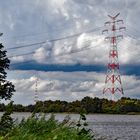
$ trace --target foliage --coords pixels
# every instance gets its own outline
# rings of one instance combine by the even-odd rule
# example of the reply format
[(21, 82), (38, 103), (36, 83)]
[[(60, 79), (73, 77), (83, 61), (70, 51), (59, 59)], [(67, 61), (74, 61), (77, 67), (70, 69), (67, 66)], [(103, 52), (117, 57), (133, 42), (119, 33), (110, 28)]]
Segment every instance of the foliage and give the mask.
[(7, 81), (6, 78), (7, 75), (6, 70), (9, 69), (10, 60), (6, 57), (6, 51), (2, 49), (5, 47), (1, 44), (0, 45), (0, 99), (4, 99), (6, 100), (10, 99), (14, 91), (15, 91), (14, 86), (11, 82)]
[(86, 121), (86, 117), (82, 112), (80, 115), (79, 122), (78, 120), (76, 127), (77, 125), (77, 129), (79, 137), (83, 138), (81, 137), (84, 135), (86, 135), (88, 139), (86, 140), (91, 140), (92, 139), (93, 140), (94, 139), (94, 135), (91, 134), (93, 133), (91, 129), (85, 128), (89, 125), (88, 124)]
[(94, 99), (90, 97), (86, 97), (82, 99), (81, 102), (83, 107), (83, 109), (84, 107), (88, 114), (89, 113), (101, 113), (102, 111), (102, 100), (101, 100), (98, 98), (94, 98)]
[[(6, 70), (9, 69), (10, 60), (8, 59), (6, 55), (6, 51), (4, 49), (3, 51), (4, 47), (1, 43), (0, 46), (0, 100), (2, 99), (9, 100), (13, 94), (14, 90), (15, 92), (14, 85), (12, 83), (6, 80), (7, 75)], [(2, 117), (0, 119), (0, 134), (3, 135), (8, 132), (10, 131), (10, 130), (13, 126), (13, 121), (10, 115), (11, 115), (12, 111), (12, 108), (13, 102), (12, 102), (7, 105), (6, 110)], [(5, 109), (4, 104), (1, 104), (0, 107), (0, 111), (4, 111)]]
[[(57, 100), (55, 101), (48, 100), (50, 101), (39, 101), (34, 105), (23, 106), (21, 105), (13, 105), (13, 110), (19, 112), (38, 112), (51, 113), (55, 112), (55, 113), (59, 112), (80, 113), (80, 112), (87, 113), (101, 113), (120, 114), (124, 114), (133, 112), (138, 113), (140, 113), (140, 101), (139, 99), (135, 99), (125, 98), (124, 97), (119, 100), (115, 102), (110, 100), (104, 99), (94, 98), (88, 97), (84, 97), (81, 101), (75, 100), (77, 101), (69, 102)], [(4, 104), (0, 104), (0, 108), (2, 112), (6, 106)]]
[(92, 137), (90, 133), (83, 128), (81, 129), (76, 129), (69, 120), (69, 117), (68, 117), (62, 122), (61, 123), (56, 121), (54, 115), (50, 115), (52, 116), (47, 120), (45, 118), (45, 114), (43, 117), (39, 117), (34, 114), (26, 120), (23, 119), (19, 124), (15, 125), (13, 129), (6, 135), (2, 138), (1, 136), (1, 139), (6, 140), (46, 140), (44, 139), (49, 140), (92, 140)]
[(13, 121), (12, 117), (10, 116), (12, 112), (12, 110), (13, 102), (11, 102), (7, 105), (5, 113), (3, 115), (0, 120), (0, 135), (4, 135), (8, 133), (10, 130), (11, 132), (11, 130), (13, 127), (14, 122)]

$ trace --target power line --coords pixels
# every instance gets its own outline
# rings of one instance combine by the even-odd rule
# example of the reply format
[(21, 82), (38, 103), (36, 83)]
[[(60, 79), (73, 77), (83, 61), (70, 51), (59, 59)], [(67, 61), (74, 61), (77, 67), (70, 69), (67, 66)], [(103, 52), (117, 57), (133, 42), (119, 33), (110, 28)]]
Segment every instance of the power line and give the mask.
[[(5, 38), (7, 39), (13, 39), (25, 37), (30, 37), (37, 36), (45, 34), (48, 34), (48, 31), (43, 31), (45, 32), (31, 33), (25, 34), (18, 36), (13, 36), (9, 37), (11, 36), (7, 37)], [(51, 31), (61, 31), (61, 30), (66, 28), (63, 27), (69, 28), (67, 27), (71, 26), (69, 27), (74, 26), (75, 23), (70, 23), (66, 24), (68, 23), (63, 23), (62, 25), (58, 27), (59, 26), (55, 26), (55, 28), (51, 28)], [(90, 22), (96, 22), (94, 20), (90, 19)], [(98, 18), (96, 20), (98, 19), (98, 21), (102, 20), (102, 18)], [(50, 26), (52, 25), (47, 23), (48, 26)], [(86, 27), (88, 27), (87, 25)]]
[(126, 33), (130, 38), (134, 39), (139, 42), (140, 42), (140, 39), (137, 38), (133, 36), (128, 33)]
[[(98, 45), (94, 46), (90, 46), (90, 45), (91, 44), (87, 45), (86, 46), (79, 49), (76, 49), (72, 50), (68, 53), (63, 53), (56, 55), (53, 56), (55, 57), (59, 57), (63, 56), (77, 53), (87, 50), (100, 46)], [(35, 52), (36, 51), (32, 51), (32, 52), (18, 55), (14, 56), (7, 57), (9, 58), (21, 56), (26, 55), (34, 54)], [(31, 62), (34, 60), (31, 60), (27, 62)]]
[(7, 58), (10, 58), (22, 56), (30, 55), (35, 53), (35, 51), (32, 51), (32, 52), (20, 54), (14, 56), (10, 56)]
[[(129, 29), (132, 31), (139, 33), (140, 33), (136, 28), (130, 25), (126, 25), (130, 27)], [(131, 28), (132, 28), (132, 29), (131, 30)]]
[[(16, 56), (12, 55), (14, 56), (9, 56), (8, 58), (16, 57), (20, 56), (31, 55), (29, 54), (33, 54), (37, 51), (31, 51), (31, 52), (20, 54), (14, 55)], [(89, 43), (94, 40), (89, 40), (87, 41), (82, 42), (85, 43)], [(74, 42), (73, 44), (70, 44), (66, 47), (74, 45)]]
[(7, 48), (7, 50), (12, 50), (21, 48), (33, 46), (42, 44), (46, 43), (46, 41), (42, 41), (42, 42), (33, 43), (31, 44), (23, 45), (15, 47)]
[[(78, 49), (74, 50), (71, 50), (71, 52), (67, 54), (68, 53), (64, 54), (56, 55), (54, 56), (61, 56), (70, 54), (79, 52), (83, 51), (83, 49), (86, 50), (85, 48), (86, 48), (88, 47), (84, 47), (82, 48), (77, 50)], [(7, 58), (10, 58), (15, 57), (28, 55), (33, 54), (36, 52), (34, 51), (31, 52), (20, 54), (14, 56), (10, 56)], [(87, 41), (87, 43), (92, 41), (94, 40), (90, 40), (83, 42), (86, 43)], [(70, 46), (74, 44), (69, 44), (71, 45), (67, 45)], [(131, 37), (132, 37), (132, 36), (131, 35)], [(39, 44), (39, 43), (38, 42), (38, 44)], [(76, 51), (77, 52), (75, 52), (75, 51)]]
[[(21, 49), (19, 48), (30, 47), (31, 46), (43, 44), (47, 42), (54, 42), (67, 39), (69, 38), (73, 38), (82, 34), (84, 32), (80, 32), (80, 33), (75, 34), (63, 37), (58, 38), (45, 41), (35, 43), (24, 45), (14, 47), (8, 48), (6, 49), (8, 50)], [(89, 33), (94, 32), (100, 29), (101, 28), (103, 27), (97, 27), (99, 28), (92, 29), (85, 32), (85, 33)]]

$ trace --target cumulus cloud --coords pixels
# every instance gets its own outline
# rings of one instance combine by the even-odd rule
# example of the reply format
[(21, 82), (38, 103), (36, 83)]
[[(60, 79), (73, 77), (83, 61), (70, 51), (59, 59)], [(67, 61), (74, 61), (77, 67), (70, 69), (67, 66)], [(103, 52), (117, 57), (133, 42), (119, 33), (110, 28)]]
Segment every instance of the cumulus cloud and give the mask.
[[(45, 45), (39, 46), (40, 45), (12, 50), (8, 50), (8, 56), (14, 56), (11, 60), (12, 63), (18, 63), (26, 61), (34, 60), (38, 63), (63, 65), (76, 64), (88, 65), (95, 64), (106, 64), (108, 60), (109, 43), (104, 43), (104, 36), (101, 35), (101, 29), (91, 33), (84, 32), (90, 29), (95, 29), (104, 25), (104, 22), (109, 20), (107, 16), (109, 14), (114, 15), (120, 11), (120, 19), (124, 19), (124, 27), (126, 24), (127, 30), (126, 35), (123, 40), (119, 42), (118, 46), (119, 56), (119, 62), (124, 65), (126, 64), (133, 65), (131, 64), (140, 65), (140, 44), (139, 37), (140, 33), (139, 22), (140, 6), (140, 1), (136, 0), (95, 0), (55, 0), (31, 0), (25, 0), (21, 1), (17, 0), (9, 0), (5, 1), (1, 1), (0, 8), (0, 29), (4, 34), (1, 38), (3, 43), (7, 48), (39, 42), (46, 41)], [(39, 72), (39, 83), (38, 87), (40, 91), (40, 96), (45, 99), (62, 99), (71, 100), (81, 98), (87, 95), (94, 97), (95, 95), (100, 96), (101, 90), (103, 86), (104, 76), (106, 75), (97, 72), (93, 73), (82, 72), (68, 73), (59, 72), (51, 73)], [(9, 76), (16, 86), (17, 90), (14, 97), (13, 97), (16, 102), (29, 103), (33, 100), (35, 82), (32, 75), (36, 75), (37, 71), (18, 71), (19, 75), (12, 71)], [(124, 76), (126, 80), (123, 83), (126, 90), (126, 95), (133, 97), (138, 97), (139, 87), (139, 79), (134, 76)], [(62, 40), (49, 42), (45, 40), (51, 40), (57, 38), (75, 34), (75, 33), (83, 32), (83, 34), (73, 38)], [(33, 55), (29, 55), (17, 56), (24, 53), (35, 52)], [(72, 53), (77, 50), (80, 51), (76, 53)], [(22, 101), (23, 97), (27, 100)], [(130, 83), (126, 82), (128, 81), (133, 81)]]
[(140, 62), (140, 41), (129, 37), (125, 37), (127, 38), (124, 38), (120, 44), (119, 48), (119, 52), (120, 56), (119, 56), (120, 58), (120, 62), (123, 64), (138, 64), (139, 66)]
[(46, 57), (48, 56), (49, 52), (47, 52), (45, 48), (41, 47), (42, 48), (37, 49), (34, 54), (33, 56), (36, 61), (37, 59), (37, 62), (44, 62)]
[[(138, 7), (140, 4), (138, 0), (131, 1), (131, 0), (124, 1), (120, 0), (116, 2), (115, 0), (92, 1), (90, 0), (85, 1), (73, 0), (53, 0), (49, 1), (43, 0), (40, 2), (39, 0), (23, 1), (19, 3), (18, 0), (13, 1), (5, 2), (5, 1), (1, 3), (1, 7), (0, 14), (1, 21), (0, 26), (3, 32), (7, 34), (4, 36), (18, 36), (15, 38), (3, 39), (3, 42), (6, 43), (7, 48), (10, 48), (12, 43), (12, 46), (17, 45), (16, 42), (24, 42), (20, 44), (23, 45), (37, 41), (42, 41), (65, 36), (69, 35), (89, 29), (94, 29), (98, 27), (102, 27), (105, 21), (109, 20), (107, 16), (109, 14), (114, 15), (118, 12), (121, 12), (120, 18), (125, 19), (125, 23), (130, 26), (126, 27), (131, 29), (128, 33), (131, 33), (131, 30), (135, 31), (132, 27), (134, 20), (136, 30), (139, 25), (138, 18), (136, 18), (140, 11)], [(29, 60), (34, 60), (39, 63), (60, 64), (73, 64), (77, 63), (86, 64), (102, 64), (108, 61), (108, 50), (106, 45), (103, 41), (99, 43), (97, 48), (87, 50), (76, 54), (66, 55), (62, 57), (56, 56), (59, 54), (63, 54), (71, 52), (74, 49), (80, 49), (88, 44), (88, 43), (84, 43), (96, 37), (100, 41), (104, 38), (100, 35), (101, 31), (98, 30), (98, 34), (96, 31), (92, 34), (83, 34), (77, 38), (71, 39), (55, 42), (50, 45), (51, 49), (48, 48), (46, 44), (42, 46), (23, 48), (12, 51), (8, 51), (8, 55), (13, 56), (23, 53), (27, 53), (34, 50), (35, 54), (27, 58), (26, 56), (18, 57), (11, 58), (13, 64), (14, 63), (21, 62)], [(120, 62), (123, 64), (131, 64), (134, 60), (136, 64), (140, 63), (137, 57), (140, 53), (138, 41), (133, 39), (129, 37), (126, 37), (128, 41), (126, 43), (126, 39), (120, 43), (119, 51), (120, 57)], [(93, 40), (95, 41), (88, 45), (93, 46), (97, 44), (97, 41)], [(138, 36), (139, 32), (137, 31), (134, 35)], [(35, 34), (43, 32), (45, 34)], [(21, 38), (17, 38), (21, 35)], [(133, 52), (131, 51), (133, 48)]]
[(25, 60), (23, 56), (13, 56), (15, 57), (11, 57), (11, 61), (15, 62), (13, 63), (20, 62), (24, 62), (24, 60)]
[[(8, 74), (9, 80), (11, 80), (14, 84), (16, 88), (16, 92), (13, 97), (13, 99), (15, 103), (19, 103), (26, 104), (33, 103), (34, 99), (36, 83), (36, 79), (38, 79), (38, 94), (39, 100), (46, 100), (50, 99), (55, 100), (61, 100), (72, 101), (77, 99), (81, 99), (86, 96), (97, 97), (101, 98), (109, 96), (103, 96), (102, 91), (104, 86), (104, 82), (105, 74), (101, 73), (93, 72), (71, 72), (67, 73), (63, 72), (51, 72), (31, 71), (9, 71)], [(133, 76), (123, 75), (122, 78), (122, 82), (124, 87), (124, 91), (125, 95), (124, 96), (136, 98), (140, 98), (139, 94), (140, 86), (139, 88), (140, 82), (140, 80), (135, 77), (137, 76)], [(117, 96), (118, 94), (117, 98), (121, 96), (118, 92)], [(18, 78), (17, 74), (17, 72), (19, 76), (20, 75)]]
[[(102, 36), (93, 35), (89, 34), (83, 33), (73, 43), (72, 44), (70, 40), (63, 42), (57, 42), (51, 47), (53, 48), (48, 48), (48, 46), (44, 44), (44, 45), (37, 49), (36, 50), (32, 58), (30, 57), (32, 59), (38, 62), (38, 63), (51, 64), (74, 64), (78, 63), (83, 64), (103, 64), (105, 59), (106, 60), (107, 60), (108, 52), (108, 47), (105, 42), (105, 44), (103, 44), (104, 40), (104, 37)], [(22, 56), (26, 59), (27, 61), (27, 57), (26, 56)], [(13, 59), (12, 59), (13, 61), (15, 60)]]
[[(73, 44), (69, 44), (72, 42), (68, 41), (62, 42), (55, 42), (51, 49), (46, 46), (48, 45), (44, 45), (44, 46), (37, 49), (33, 55), (33, 57), (28, 57), (28, 60), (32, 59), (38, 62), (38, 63), (51, 64), (74, 64), (78, 63), (83, 64), (106, 64), (108, 61), (109, 45), (110, 44), (104, 41), (104, 36), (85, 34), (81, 34)], [(125, 37), (118, 45), (119, 61), (122, 64), (139, 64), (140, 62), (140, 46), (140, 42), (135, 39), (133, 39), (129, 37)], [(22, 62), (26, 60), (27, 62), (27, 57), (25, 56), (20, 56), (18, 57), (13, 57), (11, 60), (14, 62)]]
[[(34, 60), (39, 63), (48, 64), (74, 64), (78, 63), (87, 65), (94, 64), (106, 64), (108, 61), (109, 45), (110, 44), (104, 41), (104, 36), (95, 35), (87, 34), (83, 33), (85, 34), (81, 34), (73, 44), (69, 44), (72, 42), (68, 41), (62, 42), (57, 42), (52, 46), (51, 44), (51, 48), (46, 44), (36, 49), (34, 55), (33, 53), (33, 57), (29, 56), (16, 56), (11, 58), (12, 63), (23, 62), (29, 60)], [(119, 62), (124, 65), (129, 64), (134, 64), (138, 65), (140, 62), (140, 42), (135, 39), (133, 39), (129, 37), (125, 37), (123, 40), (118, 43)]]

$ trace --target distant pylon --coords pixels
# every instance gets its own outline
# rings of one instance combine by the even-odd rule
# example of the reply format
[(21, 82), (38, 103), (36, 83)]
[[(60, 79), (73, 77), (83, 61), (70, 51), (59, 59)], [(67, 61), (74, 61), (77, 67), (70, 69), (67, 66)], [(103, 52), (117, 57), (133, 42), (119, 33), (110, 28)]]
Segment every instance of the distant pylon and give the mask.
[[(108, 92), (108, 97), (110, 97), (110, 92), (112, 95), (112, 100), (114, 100), (118, 99), (118, 95), (121, 96), (124, 94), (123, 90), (122, 81), (121, 83), (121, 78), (119, 70), (118, 53), (117, 47), (118, 39), (123, 38), (123, 35), (119, 35), (117, 34), (118, 32), (116, 31), (121, 31), (127, 29), (124, 27), (119, 26), (122, 24), (123, 24), (123, 20), (117, 20), (117, 16), (118, 17), (120, 13), (118, 13), (115, 17), (108, 15), (111, 19), (110, 21), (106, 22), (105, 21), (105, 26), (109, 25), (109, 28), (111, 25), (111, 29), (107, 28), (101, 32), (104, 34), (105, 32), (110, 33), (108, 32), (112, 33), (107, 37), (106, 36), (105, 40), (109, 40), (110, 42), (109, 60), (107, 67), (107, 72), (105, 82), (105, 86), (103, 90), (103, 94), (106, 95), (107, 95)], [(119, 93), (121, 94), (119, 95), (118, 92)], [(116, 99), (114, 98), (117, 97)]]
[(35, 90), (34, 101), (35, 105), (37, 103), (39, 99), (38, 94), (38, 78), (36, 78), (35, 85)]

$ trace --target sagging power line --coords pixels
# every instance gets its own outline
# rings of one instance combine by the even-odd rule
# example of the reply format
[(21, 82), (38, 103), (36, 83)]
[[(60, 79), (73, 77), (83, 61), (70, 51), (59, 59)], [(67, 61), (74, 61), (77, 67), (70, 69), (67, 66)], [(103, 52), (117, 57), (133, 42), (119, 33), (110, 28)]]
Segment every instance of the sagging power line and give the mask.
[(9, 48), (7, 48), (7, 50), (11, 50), (23, 48), (27, 47), (31, 47), (31, 46), (45, 44), (47, 42), (54, 42), (67, 39), (76, 37), (82, 34), (83, 33), (91, 33), (97, 31), (103, 27), (97, 27), (99, 28), (95, 28), (84, 32), (81, 32), (76, 34), (70, 35), (63, 37), (52, 39), (46, 41), (36, 42), (38, 43), (33, 43), (25, 45), (18, 46)]
[[(61, 56), (68, 55), (80, 52), (86, 50), (97, 47), (98, 46), (100, 45), (92, 46), (90, 45), (92, 44), (87, 44), (89, 45), (86, 45), (83, 47), (79, 49), (74, 49), (69, 51), (71, 52), (65, 53), (61, 53), (53, 56), (57, 57)], [(8, 58), (18, 57), (22, 56), (31, 55), (36, 53), (36, 51), (32, 51), (30, 52), (17, 55), (9, 56)], [(83, 42), (85, 43), (88, 42), (86, 43), (91, 43), (92, 40), (87, 41)], [(72, 45), (67, 45), (70, 46), (75, 44), (70, 44)]]

